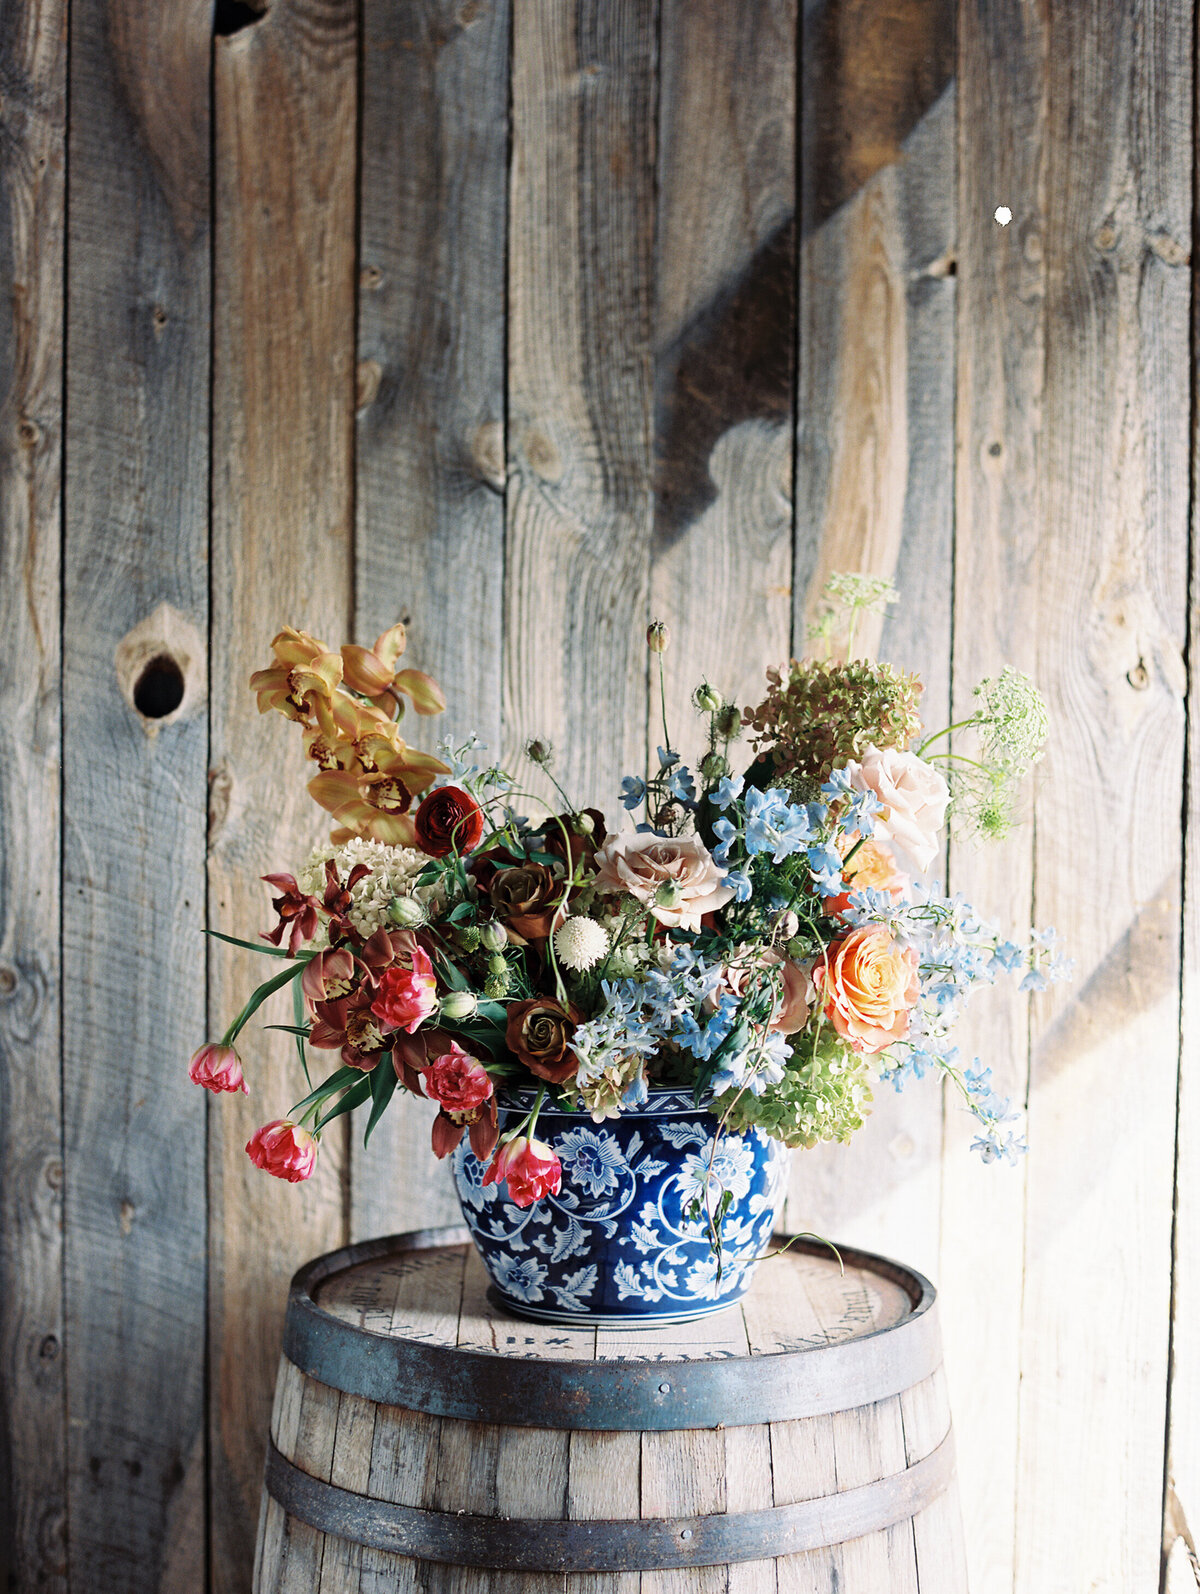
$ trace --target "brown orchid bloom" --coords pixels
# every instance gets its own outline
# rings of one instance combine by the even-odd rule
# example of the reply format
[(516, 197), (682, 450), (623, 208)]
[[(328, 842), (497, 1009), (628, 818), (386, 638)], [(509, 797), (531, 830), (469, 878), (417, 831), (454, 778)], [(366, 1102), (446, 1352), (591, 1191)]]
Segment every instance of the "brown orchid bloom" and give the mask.
[(335, 937), (355, 943), (360, 942), (362, 938), (348, 919), (348, 910), (351, 904), (353, 888), (371, 871), (365, 863), (356, 865), (343, 885), (340, 880), (335, 862), (330, 858), (325, 865), (326, 884), (323, 896), (323, 907), (329, 915), (328, 932), (332, 943)]
[(355, 991), (334, 1000), (314, 1003), (315, 1018), (310, 1030), (309, 1044), (318, 1049), (340, 1049), (343, 1064), (368, 1072), (375, 1067), (384, 1051), (390, 1050), (391, 1038), (382, 1031), (370, 1005), (374, 995), (373, 982), (365, 979)]
[(396, 736), (394, 745), (389, 737), (374, 734), (356, 745), (358, 769), (325, 769), (309, 783), (308, 790), (315, 800), (343, 824), (345, 836), (360, 835), (393, 845), (414, 846), (416, 841), (415, 824), (409, 812), (414, 798), (426, 790), (438, 774), (448, 773), (448, 767), (439, 759), (409, 747)]
[(306, 966), (300, 976), (302, 993), (314, 1010), (317, 1003), (337, 999), (348, 994), (354, 986), (356, 961), (352, 953), (345, 947), (322, 950)]
[(494, 1149), (499, 1136), (497, 1106), (494, 1096), (476, 1108), (465, 1111), (452, 1111), (442, 1108), (434, 1120), (432, 1128), (432, 1150), (439, 1159), (446, 1157), (456, 1148), (466, 1130), (473, 1153), (479, 1161), (486, 1161)]
[(272, 907), (280, 919), (274, 930), (263, 933), (263, 938), (277, 946), (281, 945), (285, 931), (289, 931), (288, 952), (294, 955), (299, 945), (312, 939), (319, 925), (317, 898), (301, 892), (295, 877), (287, 872), (260, 877), (267, 883), (280, 891), (281, 895), (272, 899)]
[(369, 698), (376, 707), (387, 710), (390, 716), (400, 717), (405, 709), (404, 697), (409, 697), (417, 714), (428, 715), (443, 712), (446, 699), (437, 683), (423, 672), (410, 669), (397, 672), (396, 663), (406, 646), (406, 632), (403, 624), (399, 623), (382, 633), (370, 650), (353, 644), (345, 644), (341, 650), (346, 685)]
[(275, 708), (289, 718), (307, 726), (317, 725), (331, 738), (338, 734), (337, 688), (342, 679), (343, 667), (341, 658), (308, 634), (286, 626), (272, 641), (275, 664), (251, 675), (250, 685), (257, 695), (259, 711), (263, 713)]

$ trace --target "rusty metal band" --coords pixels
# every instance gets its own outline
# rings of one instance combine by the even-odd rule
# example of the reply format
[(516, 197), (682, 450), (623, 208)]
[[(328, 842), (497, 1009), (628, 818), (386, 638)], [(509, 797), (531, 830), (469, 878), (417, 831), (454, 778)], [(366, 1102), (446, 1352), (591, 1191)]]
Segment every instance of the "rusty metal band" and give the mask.
[[(609, 1361), (527, 1360), (380, 1334), (335, 1317), (318, 1306), (313, 1295), (321, 1282), (348, 1267), (402, 1252), (469, 1242), (468, 1230), (448, 1227), (366, 1242), (317, 1259), (295, 1274), (284, 1332), (283, 1353), (301, 1372), (327, 1386), (372, 1401), (445, 1417), (508, 1425), (571, 1429), (645, 1431), (752, 1425), (824, 1415), (896, 1396), (934, 1374), (942, 1360), (933, 1286), (914, 1270), (847, 1247), (841, 1253), (848, 1265), (864, 1267), (906, 1290), (912, 1311), (898, 1323), (840, 1343), (736, 1358), (686, 1361)], [(792, 1248), (814, 1255), (827, 1254), (820, 1244), (796, 1242)]]
[(935, 1451), (898, 1474), (819, 1499), (743, 1513), (662, 1519), (574, 1521), (517, 1519), (434, 1511), (376, 1500), (333, 1486), (298, 1469), (271, 1444), (267, 1460), (266, 1488), (286, 1513), (323, 1532), (366, 1547), (421, 1560), (497, 1570), (562, 1573), (663, 1570), (756, 1561), (837, 1545), (910, 1519), (944, 1492), (954, 1478), (954, 1441), (949, 1433)]

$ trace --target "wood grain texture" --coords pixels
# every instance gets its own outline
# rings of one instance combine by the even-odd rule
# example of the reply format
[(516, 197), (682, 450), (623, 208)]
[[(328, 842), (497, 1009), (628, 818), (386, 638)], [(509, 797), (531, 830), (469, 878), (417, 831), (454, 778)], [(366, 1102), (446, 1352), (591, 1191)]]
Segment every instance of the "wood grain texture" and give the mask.
[[(795, 224), (796, 0), (730, 9), (707, 0), (666, 0), (661, 13), (655, 312), (655, 529), (651, 578), (651, 611), (670, 625), (673, 640), (666, 658), (668, 723), (675, 747), (691, 762), (703, 751), (705, 725), (690, 702), (693, 689), (707, 678), (730, 703), (757, 702), (765, 688), (764, 669), (785, 659), (790, 647), (796, 264)], [(661, 743), (656, 672), (651, 678), (651, 742)]]
[[(885, 621), (869, 622), (857, 646), (923, 677), (923, 718), (932, 729), (948, 724), (953, 503), (955, 103), (953, 85), (955, 14), (950, 0), (894, 0), (886, 6), (841, 0), (805, 13), (800, 189), (800, 335), (793, 649), (800, 655), (827, 576), (831, 571), (867, 571), (892, 577), (902, 597)], [(901, 1094), (880, 1090), (869, 1123), (849, 1146), (825, 1146), (794, 1158), (788, 1227), (811, 1229), (907, 1259), (927, 1272), (937, 1273), (942, 1113), (935, 1087)]]
[[(1166, 1565), (1165, 1594), (1195, 1594), (1200, 1588), (1200, 1571), (1194, 1525), (1200, 1522), (1200, 1352), (1195, 1325), (1200, 1322), (1200, 711), (1194, 675), (1189, 683), (1184, 826), (1183, 962), (1179, 1093), (1176, 1142), (1175, 1238), (1172, 1274), (1172, 1325), (1163, 1552)], [(1200, 542), (1194, 498), (1191, 507), (1191, 572), (1188, 659), (1200, 660)], [(1193, 438), (1192, 482), (1200, 479), (1199, 443)], [(1200, 312), (1193, 292), (1193, 362), (1198, 348), (1196, 317)], [(1194, 362), (1191, 375), (1193, 402), (1200, 376)], [(1193, 162), (1195, 158), (1196, 131), (1193, 127)]]
[(548, 788), (519, 754), (527, 736), (548, 736), (558, 749), (557, 776), (576, 803), (609, 802), (622, 773), (641, 768), (645, 756), (648, 575), (652, 506), (652, 249), (654, 225), (654, 4), (648, 0), (529, 0), (514, 16), (512, 54), (512, 156), (509, 227), (508, 482), (505, 590), (505, 753), (539, 793)]
[[(1052, 735), (1036, 796), (1035, 915), (1059, 928), (1076, 960), (1075, 978), (1034, 1003), (1026, 1241), (1017, 1543), (1018, 1587), (1154, 1588), (1158, 1579), (1171, 1238), (1171, 1166), (1179, 1029), (1179, 913), (1187, 519), (1188, 371), (1179, 357), (1189, 333), (1188, 243), (1191, 224), (1191, 20), (1179, 6), (1136, 14), (1096, 3), (1051, 7), (1046, 172), (1046, 343), (1041, 486), (1037, 674), (1052, 706)], [(1085, 1509), (1066, 1517), (1049, 1500), (1053, 1477), (1069, 1465)], [(1072, 850), (1081, 835), (1091, 838), (1105, 866), (1080, 872)], [(1119, 1085), (1137, 1058), (1136, 1112)]]
[[(973, 713), (975, 683), (1009, 663), (1037, 677), (1039, 544), (1045, 532), (1039, 505), (1045, 366), (1045, 237), (1053, 222), (1046, 209), (1045, 174), (1049, 39), (1042, 9), (1018, 0), (962, 8), (960, 19), (958, 96), (960, 101), (957, 374), (958, 471), (955, 543), (954, 722)], [(1013, 1590), (1026, 1158), (1014, 1168), (988, 1167), (969, 1151), (973, 1121), (952, 1097), (947, 1102), (943, 1188), (941, 1277), (950, 1282), (941, 1299), (972, 1588), (976, 1594), (1010, 1594)], [(1000, 844), (967, 839), (951, 846), (950, 885), (1001, 923), (1028, 924), (1033, 915), (1032, 783), (1022, 793), (1022, 827)], [(1027, 1100), (1029, 999), (1006, 979), (973, 999), (960, 1031), (963, 1056), (978, 1055), (992, 1067), (996, 1089), (1022, 1108)], [(1015, 213), (1007, 228), (993, 218), (1001, 202)], [(995, 1378), (979, 1378), (981, 1364), (995, 1370)]]
[[(450, 704), (444, 717), (416, 721), (408, 736), (431, 750), (440, 737), (479, 735), (496, 758), (500, 746), (505, 450), (505, 309), (509, 24), (507, 0), (466, 7), (458, 0), (429, 0), (417, 5), (371, 5), (363, 12), (355, 603), (356, 639), (367, 644), (400, 617), (408, 624), (408, 661), (444, 685)], [(457, 1205), (448, 1172), (429, 1150), (431, 1115), (398, 1095), (366, 1148), (352, 1146), (351, 1233), (354, 1239), (455, 1220)]]
[[(208, 98), (210, 37), (207, 8), (193, 0), (170, 7), (174, 47), (158, 56), (132, 4), (81, 0), (71, 7), (68, 249), (63, 698), (64, 733), (63, 933), (64, 1061), (66, 1335), (69, 1352), (69, 1578), (96, 1593), (204, 1588), (204, 1491), (205, 1099), (188, 1081), (184, 1062), (205, 1028), (197, 921), (202, 918), (206, 754), (203, 641), (208, 611), (207, 523), (210, 274)], [(174, 638), (195, 639), (174, 657), (186, 694), (170, 721), (143, 717), (125, 700), (116, 674), (118, 646), (166, 604)], [(145, 111), (148, 98), (171, 99), (181, 114), (170, 126)]]
[[(326, 824), (304, 789), (305, 763), (294, 724), (259, 715), (246, 680), (268, 661), (270, 637), (285, 620), (337, 644), (350, 634), (354, 357), (356, 9), (351, 0), (283, 0), (263, 19), (216, 46), (216, 315), (214, 344), (213, 659), (209, 912), (212, 927), (244, 936), (269, 923), (268, 894), (257, 878), (269, 870), (294, 870)], [(301, 1189), (276, 1182), (252, 1167), (242, 1148), (257, 1124), (282, 1115), (305, 1091), (290, 1037), (266, 1034), (257, 1023), (243, 1038), (251, 1097), (225, 1097), (212, 1115), (211, 1202), (212, 1587), (224, 1594), (245, 1590), (252, 1561), (269, 1396), (289, 1275), (307, 1254), (343, 1242), (346, 1195), (342, 1123), (323, 1136), (318, 1174)], [(210, 1029), (217, 1034), (264, 973), (264, 959), (215, 943), (209, 960)], [(289, 992), (264, 1011), (274, 1022), (291, 1022)]]
[(63, 1322), (61, 1200), (59, 777), (61, 765), (60, 634), (65, 92), (65, 6), (53, 0), (8, 7), (0, 24), (0, 73), (5, 83), (5, 139), (0, 152), (0, 418), (0, 632), (21, 668), (0, 675), (0, 1151), (0, 1459), (0, 1587), (38, 1587), (60, 1594), (66, 1589), (66, 1400)]

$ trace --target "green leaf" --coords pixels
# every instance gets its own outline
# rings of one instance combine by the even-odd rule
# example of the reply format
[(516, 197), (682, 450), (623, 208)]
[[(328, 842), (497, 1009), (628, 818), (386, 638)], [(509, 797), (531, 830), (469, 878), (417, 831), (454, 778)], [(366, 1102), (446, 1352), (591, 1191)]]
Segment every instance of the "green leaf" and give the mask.
[(460, 923), (467, 919), (474, 911), (474, 904), (464, 901), (457, 904), (451, 911), (447, 917), (447, 922), (455, 924)]
[(291, 1109), (290, 1116), (295, 1117), (317, 1102), (345, 1088), (355, 1079), (361, 1075), (361, 1071), (343, 1065), (313, 1090), (302, 1100), (296, 1103)]
[[(305, 1024), (304, 998), (300, 983), (296, 982), (292, 988), (294, 1021), (297, 1030)], [(305, 1028), (302, 1039), (301, 1033), (297, 1033), (295, 1042), (299, 1061), (307, 1082), (311, 1088), (312, 1083), (306, 1056), (305, 1047), (308, 1032)]]
[(507, 1014), (505, 1007), (498, 1001), (480, 1001), (477, 1009), (478, 1017), (482, 1019), (498, 1025), (502, 1029), (506, 1026)]
[(541, 850), (533, 850), (528, 854), (530, 861), (543, 864), (552, 867), (563, 862), (562, 859), (554, 854)]
[(360, 1070), (352, 1070), (361, 1076), (358, 1082), (347, 1089), (338, 1102), (316, 1125), (318, 1131), (322, 1129), (335, 1118), (355, 1109), (371, 1096), (372, 1081), (370, 1075), (362, 1074)]
[(497, 1059), (501, 1058), (507, 1051), (504, 1032), (487, 1025), (482, 1025), (470, 1022), (454, 1022), (439, 1018), (439, 1027), (449, 1032), (477, 1042), (482, 1045)]
[(444, 871), (441, 866), (435, 865), (425, 869), (417, 878), (415, 882), (415, 887), (424, 887), (432, 884), (439, 879)]
[(307, 1039), (310, 1030), (305, 1026), (279, 1024), (263, 1025), (264, 1029), (283, 1032)]
[(470, 983), (458, 968), (444, 953), (438, 952), (436, 955), (442, 976), (450, 987), (455, 990), (470, 990)]
[(210, 929), (206, 929), (202, 933), (232, 945), (248, 950), (279, 958), (286, 958), (290, 956), (289, 952), (285, 949), (268, 943), (261, 943), (251, 942)]
[(386, 1108), (398, 1084), (398, 1078), (392, 1063), (391, 1052), (382, 1055), (371, 1075), (372, 1091), (372, 1108), (365, 1131), (363, 1145), (367, 1145), (371, 1134)]
[(300, 963), (294, 963), (273, 978), (265, 982), (256, 989), (228, 1032), (228, 1043), (231, 1044), (257, 1010), (270, 995), (295, 979), (302, 973), (304, 965)]

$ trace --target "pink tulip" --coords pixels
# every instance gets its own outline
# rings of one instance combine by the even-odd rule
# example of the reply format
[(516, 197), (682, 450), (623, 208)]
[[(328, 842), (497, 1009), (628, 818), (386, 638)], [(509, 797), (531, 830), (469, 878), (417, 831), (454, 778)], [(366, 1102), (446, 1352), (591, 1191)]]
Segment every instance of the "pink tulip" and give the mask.
[(272, 1121), (255, 1132), (245, 1148), (254, 1165), (274, 1176), (295, 1183), (309, 1178), (314, 1170), (318, 1143), (310, 1133), (291, 1121), (285, 1119)]
[(248, 1094), (239, 1057), (232, 1046), (209, 1043), (194, 1052), (189, 1065), (189, 1076), (192, 1081), (215, 1093), (241, 1091)]
[(552, 1149), (540, 1141), (522, 1135), (500, 1146), (481, 1181), (485, 1185), (506, 1181), (510, 1199), (519, 1207), (529, 1206), (547, 1194), (557, 1194), (561, 1186), (561, 1163)]
[(448, 1051), (433, 1059), (423, 1071), (425, 1094), (447, 1110), (462, 1112), (478, 1107), (493, 1095), (493, 1084), (485, 1068), (453, 1041)]
[(412, 951), (412, 968), (394, 966), (385, 970), (379, 979), (379, 991), (371, 1006), (371, 1011), (387, 1029), (402, 1029), (411, 1035), (437, 1007), (436, 982), (430, 957), (419, 945)]

